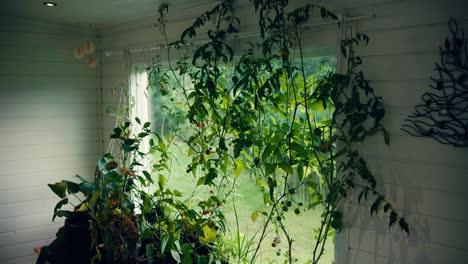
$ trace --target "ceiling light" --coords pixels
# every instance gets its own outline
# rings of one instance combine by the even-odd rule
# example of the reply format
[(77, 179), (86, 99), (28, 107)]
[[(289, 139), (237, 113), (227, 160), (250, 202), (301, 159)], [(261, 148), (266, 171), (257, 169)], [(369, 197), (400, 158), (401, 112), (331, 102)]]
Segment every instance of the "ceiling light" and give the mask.
[(44, 5), (48, 7), (53, 7), (57, 6), (57, 3), (51, 2), (43, 2)]

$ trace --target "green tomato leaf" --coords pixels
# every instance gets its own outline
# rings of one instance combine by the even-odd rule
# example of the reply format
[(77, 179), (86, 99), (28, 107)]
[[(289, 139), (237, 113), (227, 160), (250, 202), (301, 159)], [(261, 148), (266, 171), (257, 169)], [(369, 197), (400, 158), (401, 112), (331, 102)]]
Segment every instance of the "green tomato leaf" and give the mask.
[(215, 241), (217, 236), (217, 233), (215, 229), (210, 227), (207, 225), (206, 225), (202, 228), (203, 232), (203, 236), (199, 236), (198, 238), (200, 242), (202, 245), (206, 245), (211, 243)]
[(64, 180), (63, 182), (65, 182), (67, 186), (68, 192), (72, 194), (74, 194), (80, 192), (80, 189), (79, 184), (69, 181)]
[(177, 263), (181, 263), (181, 260), (179, 252), (175, 249), (171, 249), (170, 254), (171, 252), (171, 255), (173, 258)]
[(146, 228), (142, 233), (142, 239), (148, 239), (152, 238), (155, 234), (150, 228)]
[(256, 212), (252, 213), (251, 218), (253, 222), (254, 220), (254, 222), (258, 219), (259, 213), (258, 211), (254, 211)]
[(234, 175), (237, 177), (239, 177), (241, 172), (243, 171), (244, 167), (244, 163), (241, 161), (243, 160), (237, 159), (235, 162)]
[(164, 176), (165, 175), (159, 174), (158, 177), (158, 184), (159, 188), (161, 191), (165, 188), (167, 180)]
[(83, 177), (79, 175), (74, 176), (76, 177), (82, 182), (88, 182), (88, 180)]
[(256, 183), (258, 186), (262, 186), (263, 187), (267, 190), (269, 189), (269, 186), (266, 181), (260, 178), (257, 178)]
[(201, 177), (197, 182), (197, 186), (199, 186), (205, 183), (206, 179), (206, 177)]
[(167, 233), (165, 234), (161, 237), (161, 253), (164, 254), (165, 250), (170, 238), (170, 234)]
[(213, 180), (218, 177), (217, 172), (215, 168), (210, 168), (207, 175), (206, 176), (205, 182), (204, 183), (205, 185), (209, 185), (213, 184)]
[(147, 171), (145, 170), (141, 173), (143, 173), (145, 177), (149, 182), (153, 184), (154, 182), (152, 178), (150, 173)]
[(183, 255), (182, 262), (180, 263), (185, 264), (192, 264), (194, 263), (191, 256), (189, 255)]
[(66, 197), (67, 185), (66, 183), (62, 181), (63, 182), (58, 182), (54, 184), (48, 184), (49, 188), (58, 196), (63, 199), (64, 198)]
[(147, 244), (146, 247), (146, 258), (148, 259), (148, 263), (152, 263), (152, 258), (154, 253), (155, 247), (153, 244)]
[(62, 210), (60, 210), (56, 212), (55, 216), (61, 217), (65, 217), (68, 218), (70, 216), (72, 212), (70, 211)]
[(294, 173), (293, 170), (292, 166), (285, 162), (283, 162), (279, 164), (279, 167), (285, 172), (291, 175)]
[(86, 182), (79, 184), (80, 191), (86, 195), (88, 195), (94, 191), (95, 189), (95, 184)]
[(54, 214), (52, 219), (54, 222), (56, 215), (57, 217), (57, 211), (64, 205), (68, 204), (68, 198), (65, 198), (63, 199), (57, 203), (57, 204), (54, 209)]
[(193, 250), (192, 246), (188, 243), (184, 243), (182, 246), (182, 251), (183, 255), (190, 255), (193, 251)]

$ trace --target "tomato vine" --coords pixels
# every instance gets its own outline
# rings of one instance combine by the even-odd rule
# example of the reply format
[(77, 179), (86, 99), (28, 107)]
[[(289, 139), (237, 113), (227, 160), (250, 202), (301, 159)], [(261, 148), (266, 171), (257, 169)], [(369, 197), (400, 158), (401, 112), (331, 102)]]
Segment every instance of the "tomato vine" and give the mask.
[[(198, 17), (193, 24), (184, 31), (179, 40), (166, 45), (193, 56), (184, 57), (168, 70), (156, 65), (150, 68), (150, 83), (154, 86), (162, 84), (169, 85), (168, 78), (190, 78), (191, 84), (178, 80), (174, 88), (182, 94), (187, 107), (187, 118), (194, 128), (194, 133), (181, 137), (190, 147), (193, 158), (188, 167), (198, 178), (198, 184), (221, 188), (223, 184), (234, 181), (241, 171), (248, 172), (262, 189), (264, 201), (269, 210), (258, 212), (266, 218), (257, 243), (250, 257), (250, 262), (255, 263), (269, 227), (273, 226), (286, 238), (288, 250), (285, 256), (289, 264), (295, 261), (292, 248), (294, 240), (284, 223), (288, 209), (296, 204), (295, 213), (300, 214), (297, 190), (305, 187), (309, 189), (313, 198), (304, 208), (310, 209), (319, 208), (323, 210), (320, 227), (317, 231), (315, 243), (311, 250), (311, 263), (319, 263), (330, 234), (343, 228), (343, 202), (352, 193), (357, 193), (359, 200), (371, 200), (370, 215), (382, 210), (389, 215), (389, 227), (398, 222), (400, 228), (409, 234), (409, 228), (406, 221), (377, 189), (377, 183), (364, 158), (358, 151), (356, 144), (377, 133), (382, 133), (386, 144), (390, 143), (389, 134), (382, 125), (385, 112), (382, 98), (376, 95), (372, 86), (361, 69), (362, 59), (355, 52), (355, 46), (369, 43), (369, 38), (363, 33), (341, 40), (341, 55), (346, 63), (346, 72), (337, 72), (329, 69), (319, 74), (309, 74), (304, 64), (303, 37), (303, 25), (316, 11), (325, 20), (336, 20), (337, 16), (325, 8), (310, 4), (288, 12), (288, 0), (250, 0), (258, 17), (260, 38), (258, 42), (250, 44), (244, 51), (234, 50), (229, 37), (237, 33), (241, 20), (234, 14), (233, 0), (222, 0), (214, 8)], [(192, 49), (188, 42), (197, 38), (201, 28), (206, 28), (208, 40)], [(160, 27), (162, 35), (166, 36), (165, 15), (169, 6), (163, 5), (160, 10)], [(203, 168), (201, 175), (196, 175), (197, 168)], [(217, 149), (212, 154), (211, 147)], [(213, 21), (213, 27), (207, 21)]]

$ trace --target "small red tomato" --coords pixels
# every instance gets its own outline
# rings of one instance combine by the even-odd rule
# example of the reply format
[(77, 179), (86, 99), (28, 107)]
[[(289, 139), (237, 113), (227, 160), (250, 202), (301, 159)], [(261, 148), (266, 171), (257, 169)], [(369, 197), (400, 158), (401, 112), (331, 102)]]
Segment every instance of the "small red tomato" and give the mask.
[(205, 152), (206, 155), (210, 155), (211, 154), (211, 150), (209, 149), (208, 148)]
[(211, 211), (209, 210), (205, 210), (204, 212), (203, 210), (203, 215), (207, 215), (211, 214)]

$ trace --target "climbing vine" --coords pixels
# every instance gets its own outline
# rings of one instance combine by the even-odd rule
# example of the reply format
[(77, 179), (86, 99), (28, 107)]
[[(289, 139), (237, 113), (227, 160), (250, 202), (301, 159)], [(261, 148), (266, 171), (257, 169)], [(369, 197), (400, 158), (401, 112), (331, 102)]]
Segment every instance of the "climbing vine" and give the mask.
[[(250, 263), (255, 263), (269, 227), (274, 227), (278, 235), (285, 238), (288, 250), (284, 255), (288, 264), (296, 261), (292, 251), (294, 239), (284, 224), (289, 209), (300, 215), (303, 210), (323, 209), (320, 226), (316, 231), (315, 243), (310, 248), (310, 263), (319, 263), (330, 235), (342, 230), (344, 217), (341, 205), (351, 194), (356, 193), (359, 201), (370, 201), (370, 215), (383, 211), (389, 216), (389, 227), (397, 223), (402, 230), (409, 234), (409, 226), (383, 195), (378, 192), (376, 180), (356, 146), (370, 136), (381, 133), (386, 144), (390, 143), (389, 134), (382, 125), (385, 112), (382, 98), (376, 95), (372, 86), (361, 69), (363, 61), (355, 52), (356, 45), (366, 45), (370, 39), (362, 33), (341, 40), (341, 55), (346, 65), (344, 73), (323, 67), (320, 73), (310, 74), (304, 64), (303, 25), (316, 13), (326, 20), (336, 20), (337, 16), (323, 7), (308, 5), (289, 11), (287, 0), (250, 0), (257, 15), (260, 34), (259, 41), (251, 44), (243, 51), (233, 50), (231, 37), (239, 31), (240, 19), (235, 15), (232, 0), (221, 0), (218, 5), (195, 19), (194, 23), (183, 32), (179, 40), (169, 43), (166, 31), (168, 5), (164, 4), (160, 7), (159, 29), (166, 41), (166, 45), (182, 54), (193, 54), (184, 56), (175, 63), (171, 62), (171, 49), (168, 48), (169, 69), (156, 62), (149, 69), (150, 87), (157, 90), (171, 91), (180, 94), (181, 102), (186, 105), (186, 117), (193, 131), (179, 136), (188, 146), (192, 162), (187, 165), (187, 172), (192, 172), (197, 179), (197, 184), (215, 187), (219, 194), (227, 197), (235, 192), (235, 179), (247, 174), (260, 187), (267, 210), (254, 212), (251, 219), (263, 218), (264, 224), (257, 237), (257, 242), (249, 251), (248, 258)], [(190, 44), (201, 32), (206, 32), (207, 41), (193, 48)], [(307, 188), (311, 198), (304, 203), (296, 193), (300, 188)], [(171, 96), (166, 91), (160, 96)], [(271, 245), (279, 243), (276, 239)]]

